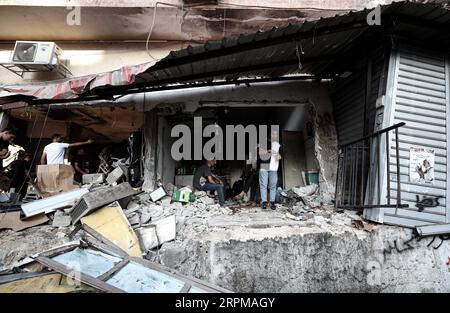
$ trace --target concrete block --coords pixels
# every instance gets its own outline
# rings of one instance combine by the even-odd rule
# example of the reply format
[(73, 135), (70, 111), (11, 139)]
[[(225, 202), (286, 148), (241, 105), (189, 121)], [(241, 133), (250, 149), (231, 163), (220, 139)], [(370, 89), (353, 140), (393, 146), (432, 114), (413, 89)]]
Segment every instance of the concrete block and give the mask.
[(96, 173), (94, 174), (86, 174), (82, 176), (82, 184), (100, 183), (103, 183), (105, 179), (105, 174), (101, 173)]
[(164, 206), (168, 206), (170, 205), (172, 200), (171, 197), (165, 197), (161, 199), (161, 204)]
[(176, 237), (176, 219), (174, 214), (151, 223), (150, 225), (146, 226), (136, 229), (139, 238), (141, 243), (141, 247), (146, 251), (153, 249), (166, 242), (174, 240)]
[(166, 196), (167, 194), (163, 187), (161, 187), (150, 193), (150, 197), (153, 202), (155, 202)]
[(70, 216), (65, 214), (64, 211), (56, 211), (54, 215), (53, 221), (52, 224), (53, 227), (66, 227), (70, 226), (71, 222), (71, 220)]

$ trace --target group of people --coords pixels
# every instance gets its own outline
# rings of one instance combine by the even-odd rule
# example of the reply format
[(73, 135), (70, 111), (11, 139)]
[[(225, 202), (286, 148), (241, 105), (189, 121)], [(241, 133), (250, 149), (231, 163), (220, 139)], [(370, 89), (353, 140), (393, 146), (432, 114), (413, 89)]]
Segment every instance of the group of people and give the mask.
[[(7, 128), (0, 132), (0, 170), (3, 174), (3, 177), (7, 177), (8, 183), (7, 187), (9, 191), (12, 188), (19, 194), (21, 199), (26, 195), (28, 185), (27, 183), (30, 179), (30, 172), (34, 158), (32, 154), (21, 149), (17, 151), (14, 156), (14, 160), (8, 168), (8, 172), (3, 170), (3, 161), (12, 157), (10, 149), (10, 145), (14, 145), (14, 141), (16, 137), (14, 128)], [(70, 143), (65, 143), (62, 135), (56, 134), (52, 137), (52, 142), (45, 147), (40, 159), (40, 164), (64, 164), (64, 158), (66, 149), (79, 147), (71, 162), (75, 173), (74, 177), (76, 181), (81, 182), (82, 175), (89, 173), (89, 166), (88, 161), (84, 159), (86, 154), (82, 146), (92, 144), (94, 140), (88, 140), (84, 142)]]
[[(259, 187), (261, 199), (261, 205), (262, 209), (267, 209), (268, 205), (272, 210), (276, 209), (275, 201), (276, 197), (276, 190), (278, 178), (278, 174), (279, 162), (282, 158), (281, 151), (281, 145), (278, 139), (278, 132), (272, 130), (271, 138), (266, 147), (258, 146), (258, 172), (253, 172), (248, 178), (244, 184), (243, 189), (237, 197), (241, 199), (246, 195), (254, 184), (259, 180)], [(212, 168), (216, 160), (206, 160), (204, 164), (195, 171), (194, 178), (194, 186), (197, 190), (217, 192), (220, 206), (225, 206), (225, 184), (223, 180), (216, 175), (212, 173)], [(255, 176), (259, 174), (259, 179)], [(269, 199), (267, 192), (269, 189)]]

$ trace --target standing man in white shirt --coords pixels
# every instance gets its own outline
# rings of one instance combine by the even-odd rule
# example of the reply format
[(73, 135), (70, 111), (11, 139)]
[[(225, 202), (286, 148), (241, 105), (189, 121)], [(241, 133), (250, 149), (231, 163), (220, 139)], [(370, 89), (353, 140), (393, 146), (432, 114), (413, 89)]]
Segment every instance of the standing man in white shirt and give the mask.
[(282, 158), (281, 153), (281, 145), (279, 142), (279, 138), (278, 131), (272, 129), (271, 134), (271, 138), (267, 145), (271, 149), (266, 150), (259, 146), (259, 153), (258, 151), (260, 168), (259, 175), (259, 181), (260, 187), (261, 203), (262, 209), (267, 209), (267, 191), (269, 188), (269, 195), (270, 209), (275, 210), (276, 208), (275, 203), (276, 193), (276, 189), (278, 177), (278, 172), (279, 162)]
[(46, 164), (64, 164), (64, 160), (65, 150), (68, 148), (72, 148), (90, 144), (92, 144), (94, 141), (90, 139), (84, 142), (72, 143), (64, 143), (62, 135), (56, 134), (52, 138), (53, 142), (45, 146), (43, 153), (41, 157), (41, 164), (45, 165)]

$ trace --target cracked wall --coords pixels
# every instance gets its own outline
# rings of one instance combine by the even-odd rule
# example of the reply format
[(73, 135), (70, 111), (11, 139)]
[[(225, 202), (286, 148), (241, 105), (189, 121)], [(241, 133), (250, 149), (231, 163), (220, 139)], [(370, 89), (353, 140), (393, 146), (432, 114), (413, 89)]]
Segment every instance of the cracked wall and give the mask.
[(274, 236), (267, 235), (265, 239), (245, 239), (217, 240), (218, 233), (207, 236), (203, 239), (191, 240), (180, 244), (172, 243), (164, 245), (160, 252), (161, 262), (186, 274), (206, 280), (237, 292), (426, 292), (450, 292), (450, 267), (446, 264), (450, 255), (450, 241), (444, 241), (438, 249), (432, 248), (438, 246), (440, 239), (428, 246), (432, 238), (419, 240), (413, 237), (411, 230), (392, 227), (383, 227), (370, 234), (347, 231), (337, 233), (325, 231)]

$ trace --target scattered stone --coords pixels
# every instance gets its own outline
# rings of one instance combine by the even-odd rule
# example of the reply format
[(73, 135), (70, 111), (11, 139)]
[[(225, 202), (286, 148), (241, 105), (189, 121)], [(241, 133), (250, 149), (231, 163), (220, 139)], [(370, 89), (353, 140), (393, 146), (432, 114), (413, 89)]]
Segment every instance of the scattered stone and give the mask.
[(167, 197), (169, 196), (165, 197), (160, 200), (161, 204), (162, 205), (166, 207), (170, 205), (172, 200), (171, 197)]
[(71, 219), (70, 215), (64, 214), (66, 213), (62, 210), (59, 210), (55, 212), (53, 219), (52, 226), (55, 227), (67, 227), (71, 225)]
[(201, 198), (198, 200), (202, 203), (206, 205), (213, 205), (215, 202), (216, 201), (212, 198), (208, 196), (205, 196)]
[(150, 213), (150, 212), (144, 210), (144, 212), (143, 210), (140, 218), (140, 222), (141, 224), (145, 224), (149, 222), (152, 218), (151, 214)]
[(292, 191), (296, 194), (301, 197), (308, 196), (310, 196), (314, 194), (318, 191), (318, 187), (320, 187), (316, 184), (312, 184), (304, 187), (296, 187), (292, 188)]
[(128, 217), (127, 217), (130, 224), (133, 225), (140, 224), (140, 219), (138, 214), (137, 213), (133, 213), (133, 214)]

